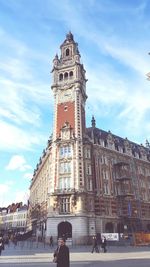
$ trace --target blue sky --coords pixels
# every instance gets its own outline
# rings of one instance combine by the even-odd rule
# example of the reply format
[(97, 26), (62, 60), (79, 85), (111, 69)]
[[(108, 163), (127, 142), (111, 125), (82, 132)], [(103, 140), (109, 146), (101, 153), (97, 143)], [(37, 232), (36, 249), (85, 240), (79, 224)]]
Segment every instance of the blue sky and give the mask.
[(150, 49), (150, 0), (144, 0), (85, 0), (77, 1), (61, 0), (57, 1), (53, 0), (0, 0), (0, 102), (0, 207), (18, 201), (25, 202), (29, 194), (28, 190), (32, 174), (42, 152), (52, 131), (53, 105), (53, 98), (51, 90), (51, 77), (52, 61), (56, 53), (60, 54), (59, 48), (69, 30), (74, 34), (74, 38), (78, 43), (82, 61), (87, 72), (87, 91), (88, 97), (86, 108), (87, 127), (91, 124), (91, 114), (95, 115), (97, 128), (98, 127), (135, 142), (145, 144), (146, 139), (150, 140), (150, 81), (147, 80), (146, 75), (150, 70), (150, 57), (148, 53)]

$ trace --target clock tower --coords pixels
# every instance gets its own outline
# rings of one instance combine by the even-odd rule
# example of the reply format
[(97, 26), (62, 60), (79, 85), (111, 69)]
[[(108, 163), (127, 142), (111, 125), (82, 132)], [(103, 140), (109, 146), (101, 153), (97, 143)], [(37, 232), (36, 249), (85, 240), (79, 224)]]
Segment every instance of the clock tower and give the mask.
[[(60, 47), (61, 53), (59, 58), (57, 54), (53, 61), (53, 66), (52, 70), (53, 80), (51, 88), (53, 92), (55, 101), (54, 106), (54, 119), (53, 126), (52, 149), (52, 166), (49, 191), (49, 210), (48, 214), (49, 220), (49, 226), (52, 230), (53, 236), (60, 237), (63, 235), (69, 238), (78, 239), (82, 244), (89, 234), (89, 219), (87, 213), (87, 187), (84, 160), (83, 142), (85, 135), (85, 103), (87, 98), (86, 91), (86, 81), (84, 65), (80, 61), (80, 54), (78, 48), (78, 44), (74, 41), (74, 37), (70, 31), (66, 36), (66, 38)], [(93, 205), (91, 200), (90, 206)]]
[(83, 66), (80, 62), (80, 55), (78, 49), (78, 44), (74, 40), (73, 36), (71, 32), (68, 33), (65, 40), (60, 47), (61, 51), (61, 55), (59, 59), (57, 54), (53, 61), (53, 67), (52, 71), (53, 75), (53, 82), (52, 89), (54, 93), (55, 101), (55, 113), (53, 138), (54, 140), (60, 137), (62, 128), (67, 121), (72, 129), (72, 130), (75, 137), (79, 140), (81, 140), (85, 131), (85, 102), (87, 97), (86, 92), (86, 84), (85, 71)]

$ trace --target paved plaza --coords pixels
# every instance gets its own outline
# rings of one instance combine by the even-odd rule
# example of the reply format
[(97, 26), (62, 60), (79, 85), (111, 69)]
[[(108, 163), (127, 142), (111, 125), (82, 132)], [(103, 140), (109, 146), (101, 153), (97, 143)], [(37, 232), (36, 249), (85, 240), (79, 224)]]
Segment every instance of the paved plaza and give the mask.
[[(116, 246), (108, 246), (108, 253), (99, 252), (101, 253), (91, 253), (91, 246), (77, 246), (73, 247), (70, 247), (70, 267), (99, 267), (97, 266), (110, 267), (150, 267), (150, 247), (143, 247), (121, 246), (122, 247)], [(52, 249), (47, 245), (40, 243), (39, 244), (27, 242), (20, 242), (15, 248), (13, 244), (6, 246), (0, 257), (0, 266), (9, 267), (18, 267), (16, 266), (27, 267), (34, 266), (38, 267), (47, 266), (54, 267), (57, 265), (52, 262), (53, 258), (53, 252), (55, 247)]]

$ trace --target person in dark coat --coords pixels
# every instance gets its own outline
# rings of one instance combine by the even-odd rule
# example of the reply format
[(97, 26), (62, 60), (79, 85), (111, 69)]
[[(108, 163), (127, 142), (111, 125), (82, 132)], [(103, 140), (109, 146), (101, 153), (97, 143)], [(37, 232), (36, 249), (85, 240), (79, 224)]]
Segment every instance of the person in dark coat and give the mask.
[(101, 248), (102, 247), (104, 253), (108, 252), (107, 251), (106, 247), (107, 245), (106, 237), (104, 235), (102, 238)]
[(50, 247), (53, 247), (54, 246), (53, 242), (53, 238), (54, 237), (50, 236)]
[(4, 251), (4, 241), (2, 237), (0, 237), (0, 256), (2, 251), (3, 249)]
[(93, 253), (95, 249), (95, 252), (100, 253), (99, 252), (98, 244), (97, 237), (95, 236), (93, 236), (93, 245), (91, 253)]
[(64, 239), (60, 239), (59, 241), (59, 245), (57, 249), (54, 254), (54, 257), (57, 256), (57, 267), (68, 267), (70, 266), (69, 253), (69, 248), (66, 246), (65, 241)]

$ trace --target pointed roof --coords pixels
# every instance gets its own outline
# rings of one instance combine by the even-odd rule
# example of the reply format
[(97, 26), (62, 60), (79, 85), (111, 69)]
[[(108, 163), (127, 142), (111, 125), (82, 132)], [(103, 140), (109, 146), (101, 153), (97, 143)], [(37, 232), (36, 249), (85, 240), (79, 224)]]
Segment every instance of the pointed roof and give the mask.
[(60, 47), (61, 47), (66, 44), (71, 43), (75, 43), (73, 35), (70, 30), (69, 33), (66, 34), (66, 38)]

